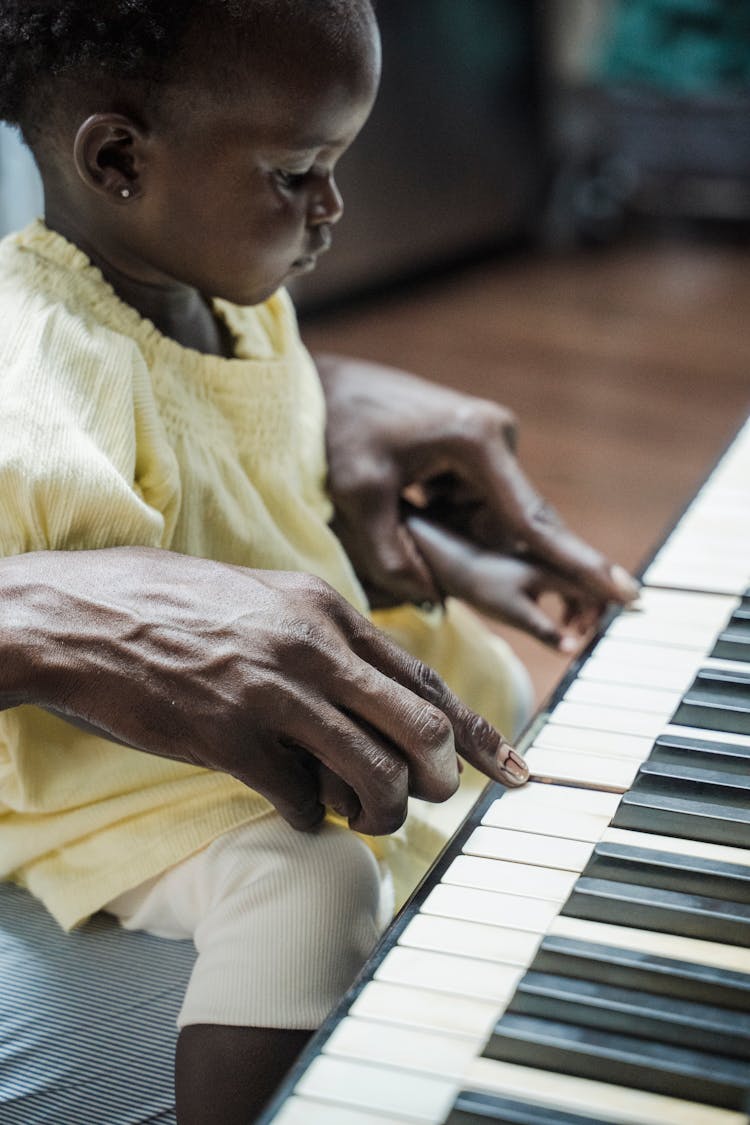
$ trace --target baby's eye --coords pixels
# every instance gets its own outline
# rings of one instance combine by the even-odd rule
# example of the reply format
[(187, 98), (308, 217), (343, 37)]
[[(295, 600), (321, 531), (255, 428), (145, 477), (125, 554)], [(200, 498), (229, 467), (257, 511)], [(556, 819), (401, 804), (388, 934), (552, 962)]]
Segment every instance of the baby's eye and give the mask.
[(309, 174), (309, 169), (302, 172), (292, 172), (282, 169), (275, 169), (274, 175), (280, 185), (287, 190), (292, 190), (301, 186)]

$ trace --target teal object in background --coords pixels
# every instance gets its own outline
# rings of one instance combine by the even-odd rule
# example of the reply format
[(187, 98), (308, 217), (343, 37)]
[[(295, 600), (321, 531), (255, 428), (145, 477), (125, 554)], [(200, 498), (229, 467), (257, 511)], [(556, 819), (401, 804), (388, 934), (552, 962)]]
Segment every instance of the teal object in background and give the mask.
[(25, 226), (33, 219), (43, 214), (44, 202), (41, 181), (30, 152), (22, 142), (17, 130), (0, 123), (0, 237)]
[(453, 61), (454, 69), (463, 76), (464, 82), (473, 80), (480, 86), (491, 81), (502, 82), (502, 75), (515, 73), (525, 60), (528, 13), (513, 0), (461, 0), (460, 5), (453, 0), (437, 0), (433, 7), (436, 32), (454, 47)]
[(744, 91), (750, 88), (750, 2), (746, 0), (620, 0), (615, 9), (597, 77), (606, 84), (646, 85), (677, 94), (698, 95)]

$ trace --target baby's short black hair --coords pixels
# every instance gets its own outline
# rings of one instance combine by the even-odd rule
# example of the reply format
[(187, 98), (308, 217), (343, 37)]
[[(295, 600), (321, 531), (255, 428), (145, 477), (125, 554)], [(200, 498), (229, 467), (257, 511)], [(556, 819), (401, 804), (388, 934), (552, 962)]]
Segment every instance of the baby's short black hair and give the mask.
[(278, 24), (289, 26), (302, 19), (313, 22), (333, 43), (351, 28), (353, 19), (361, 24), (363, 13), (371, 13), (370, 0), (0, 0), (0, 120), (19, 126), (31, 143), (41, 127), (41, 116), (49, 111), (49, 91), (56, 81), (69, 79), (113, 87), (127, 85), (153, 91), (169, 81), (187, 34), (199, 19), (207, 29), (230, 26), (239, 32), (251, 32), (261, 18), (270, 14)]

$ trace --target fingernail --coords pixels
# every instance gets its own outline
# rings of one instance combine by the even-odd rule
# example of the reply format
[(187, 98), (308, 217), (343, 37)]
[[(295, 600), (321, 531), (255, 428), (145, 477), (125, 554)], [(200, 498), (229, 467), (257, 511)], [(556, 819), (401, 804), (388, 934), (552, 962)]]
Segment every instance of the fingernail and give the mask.
[(609, 573), (613, 583), (622, 597), (628, 601), (635, 599), (640, 593), (640, 584), (622, 567), (618, 565), (613, 565)]
[(558, 646), (558, 650), (565, 655), (570, 655), (577, 652), (581, 642), (572, 636), (563, 636), (560, 641)]
[(506, 759), (501, 768), (501, 773), (506, 775), (507, 784), (514, 785), (520, 785), (527, 781), (529, 774), (528, 768), (523, 759), (519, 756), (515, 750), (509, 749)]

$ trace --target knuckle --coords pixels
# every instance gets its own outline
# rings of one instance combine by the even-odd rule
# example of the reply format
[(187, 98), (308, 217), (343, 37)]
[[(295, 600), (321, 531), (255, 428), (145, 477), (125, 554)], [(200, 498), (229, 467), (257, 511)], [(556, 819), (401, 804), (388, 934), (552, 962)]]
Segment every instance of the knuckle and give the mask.
[(432, 749), (442, 747), (453, 740), (453, 727), (447, 716), (443, 713), (434, 709), (423, 708), (417, 720), (417, 729), (422, 740)]
[(502, 736), (486, 719), (473, 713), (468, 713), (465, 725), (465, 732), (471, 746), (483, 757), (493, 756), (502, 742)]
[(468, 442), (495, 440), (499, 437), (505, 438), (515, 433), (515, 420), (506, 409), (491, 401), (478, 398), (468, 398), (455, 414), (455, 424), (458, 434)]
[(404, 762), (388, 755), (382, 755), (372, 770), (370, 781), (371, 790), (370, 795), (372, 807), (377, 809), (378, 834), (389, 834), (396, 831), (403, 824), (407, 814), (409, 782), (407, 766)]
[(415, 686), (416, 693), (429, 702), (436, 703), (445, 696), (447, 689), (437, 672), (421, 660), (414, 659), (409, 670), (411, 680)]
[(347, 461), (345, 473), (338, 473), (332, 476), (329, 482), (334, 488), (337, 499), (362, 502), (363, 498), (380, 496), (384, 483), (384, 471), (382, 465), (372, 458), (362, 456), (354, 462)]
[[(316, 575), (302, 575), (297, 592), (297, 617), (299, 621), (298, 628), (302, 628), (303, 623), (307, 622), (311, 625), (313, 634), (318, 635), (325, 631), (325, 623), (337, 619), (343, 600), (330, 584)], [(302, 612), (298, 609), (301, 604)]]
[(408, 788), (407, 773), (407, 768), (404, 762), (389, 754), (380, 754), (373, 766), (373, 773), (381, 793), (393, 795), (400, 792), (406, 793)]
[(323, 579), (315, 575), (306, 575), (304, 580), (305, 592), (314, 602), (325, 605), (334, 599), (335, 593), (332, 587)]
[(529, 514), (529, 519), (531, 523), (545, 528), (552, 527), (559, 527), (562, 521), (558, 513), (551, 503), (540, 496), (534, 504)]
[(381, 557), (378, 561), (378, 568), (381, 577), (381, 581), (387, 584), (388, 589), (404, 590), (421, 592), (421, 585), (415, 579), (411, 562), (407, 557), (390, 552)]
[(427, 703), (419, 707), (413, 716), (413, 728), (420, 741), (430, 750), (435, 750), (453, 741), (453, 726), (448, 716), (440, 707), (440, 701), (445, 695), (445, 688), (437, 673), (420, 661), (416, 662), (414, 678), (418, 695)]
[(309, 658), (312, 653), (318, 653), (328, 649), (329, 643), (328, 631), (325, 627), (324, 623), (313, 617), (301, 617), (287, 618), (284, 624), (282, 632), (283, 650), (302, 659)]

